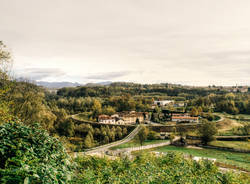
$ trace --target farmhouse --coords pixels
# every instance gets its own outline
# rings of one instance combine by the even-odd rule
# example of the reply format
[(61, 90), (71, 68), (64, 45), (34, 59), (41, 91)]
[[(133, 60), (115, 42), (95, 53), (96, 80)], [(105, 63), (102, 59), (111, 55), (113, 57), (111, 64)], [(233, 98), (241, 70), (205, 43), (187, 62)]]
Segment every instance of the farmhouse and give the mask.
[(147, 119), (148, 119), (148, 113), (146, 112), (138, 112), (132, 111), (130, 112), (123, 112), (119, 113), (119, 118), (121, 118), (124, 122), (126, 124), (131, 124), (136, 123), (137, 120), (137, 118), (140, 123)]
[(117, 114), (111, 115), (113, 116), (103, 115), (99, 115), (98, 117), (98, 121), (99, 123), (110, 124), (117, 124), (121, 125), (130, 124), (135, 124), (138, 120), (140, 124), (142, 122), (147, 119), (148, 119), (148, 113), (146, 112), (138, 112), (132, 111), (130, 112), (121, 112)]
[(107, 115), (99, 115), (98, 117), (98, 121), (99, 123), (110, 124), (115, 124), (116, 120), (115, 118)]

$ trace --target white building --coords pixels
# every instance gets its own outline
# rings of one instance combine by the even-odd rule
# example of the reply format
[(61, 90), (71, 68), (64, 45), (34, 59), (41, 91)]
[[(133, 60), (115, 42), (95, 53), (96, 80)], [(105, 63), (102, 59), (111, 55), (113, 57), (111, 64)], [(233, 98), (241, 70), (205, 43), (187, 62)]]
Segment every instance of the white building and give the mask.
[(116, 119), (113, 117), (112, 117), (105, 115), (101, 115), (98, 117), (98, 121), (99, 123), (110, 124), (115, 124), (116, 123)]
[(154, 105), (163, 106), (173, 103), (175, 102), (172, 100), (163, 100), (161, 101), (154, 101)]

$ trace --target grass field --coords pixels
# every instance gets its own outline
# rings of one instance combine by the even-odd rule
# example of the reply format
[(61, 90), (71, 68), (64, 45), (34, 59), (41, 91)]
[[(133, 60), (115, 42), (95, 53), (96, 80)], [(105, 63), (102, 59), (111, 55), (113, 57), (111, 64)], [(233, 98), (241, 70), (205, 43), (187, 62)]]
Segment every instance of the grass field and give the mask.
[(244, 153), (238, 153), (226, 151), (217, 150), (213, 149), (197, 149), (181, 147), (171, 146), (163, 146), (165, 147), (161, 147), (153, 149), (147, 150), (143, 150), (142, 152), (138, 152), (134, 153), (137, 154), (154, 151), (161, 152), (167, 152), (171, 151), (178, 152), (188, 155), (196, 156), (200, 157), (215, 158), (217, 162), (226, 163), (224, 164), (234, 165), (238, 167), (243, 168), (249, 171), (250, 171), (250, 154)]
[[(120, 149), (124, 148), (135, 147), (141, 146), (140, 143), (135, 140), (132, 140), (128, 142), (111, 148), (109, 149), (113, 150)], [(147, 140), (143, 142), (143, 146), (147, 145), (161, 143), (169, 141), (167, 140)]]
[(250, 142), (246, 141), (213, 141), (209, 143), (209, 145), (214, 146), (221, 147), (225, 147), (238, 149), (245, 150), (250, 150)]
[(214, 113), (214, 114), (225, 118), (238, 120), (242, 120), (242, 121), (246, 120), (250, 120), (250, 115), (246, 114), (241, 114), (233, 115), (225, 113)]

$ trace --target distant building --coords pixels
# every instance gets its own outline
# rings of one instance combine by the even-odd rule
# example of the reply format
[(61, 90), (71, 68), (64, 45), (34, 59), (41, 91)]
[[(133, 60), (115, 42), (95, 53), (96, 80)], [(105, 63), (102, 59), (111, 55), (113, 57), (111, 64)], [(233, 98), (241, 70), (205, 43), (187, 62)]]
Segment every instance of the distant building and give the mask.
[(178, 102), (180, 103), (176, 103), (175, 102), (174, 107), (184, 107), (185, 105), (185, 103), (183, 102)]
[(137, 120), (137, 118), (140, 123), (147, 119), (148, 119), (148, 113), (146, 112), (138, 112), (132, 111), (130, 112), (123, 112), (119, 113), (119, 118), (121, 118), (124, 122), (126, 124), (131, 124), (136, 123)]
[(173, 100), (164, 100), (160, 101), (154, 101), (154, 105), (163, 106), (171, 104), (175, 103), (174, 102)]
[(188, 113), (174, 113), (173, 112), (172, 117), (190, 117), (190, 114)]
[(111, 116), (106, 115), (102, 115), (98, 116), (98, 121), (99, 123), (110, 124), (117, 124), (122, 125), (131, 124), (135, 124), (138, 120), (140, 123), (146, 121), (144, 120), (148, 119), (148, 113), (146, 112), (138, 112), (132, 111), (130, 112), (121, 112), (117, 114), (115, 114)]
[(116, 120), (115, 118), (107, 115), (99, 115), (98, 117), (98, 121), (99, 123), (110, 124), (115, 124)]
[(190, 122), (196, 123), (200, 122), (199, 121), (198, 117), (183, 116), (172, 116), (172, 121), (177, 122), (189, 122), (192, 123)]

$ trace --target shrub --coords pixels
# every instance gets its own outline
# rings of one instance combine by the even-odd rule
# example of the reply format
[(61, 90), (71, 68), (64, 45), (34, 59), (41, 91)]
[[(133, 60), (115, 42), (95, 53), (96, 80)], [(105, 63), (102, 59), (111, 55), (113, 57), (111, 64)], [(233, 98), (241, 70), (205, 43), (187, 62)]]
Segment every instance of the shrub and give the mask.
[(129, 184), (150, 183), (154, 184), (171, 183), (185, 183), (189, 184), (193, 183), (206, 184), (210, 183), (223, 184), (231, 184), (235, 183), (240, 184), (247, 183), (249, 177), (245, 176), (246, 178), (241, 177), (241, 174), (223, 173), (219, 171), (217, 167), (211, 162), (206, 160), (197, 162), (190, 159), (185, 159), (182, 154), (169, 152), (167, 155), (157, 156), (146, 154), (138, 157), (133, 160), (126, 159), (128, 158), (112, 160), (105, 158), (90, 157), (88, 156), (75, 159), (77, 163), (77, 174), (72, 183), (81, 184), (79, 183), (95, 184), (99, 183), (114, 184)]
[(71, 166), (68, 155), (66, 153), (62, 145), (56, 138), (50, 137), (46, 131), (41, 129), (37, 126), (31, 127), (27, 126), (22, 123), (14, 122), (9, 122), (11, 123), (6, 123), (0, 126), (0, 183), (42, 183), (46, 184), (53, 183), (66, 183), (70, 179), (71, 173)]
[(159, 137), (157, 133), (158, 132), (153, 131), (149, 131), (147, 139), (151, 140), (155, 140), (159, 139)]

